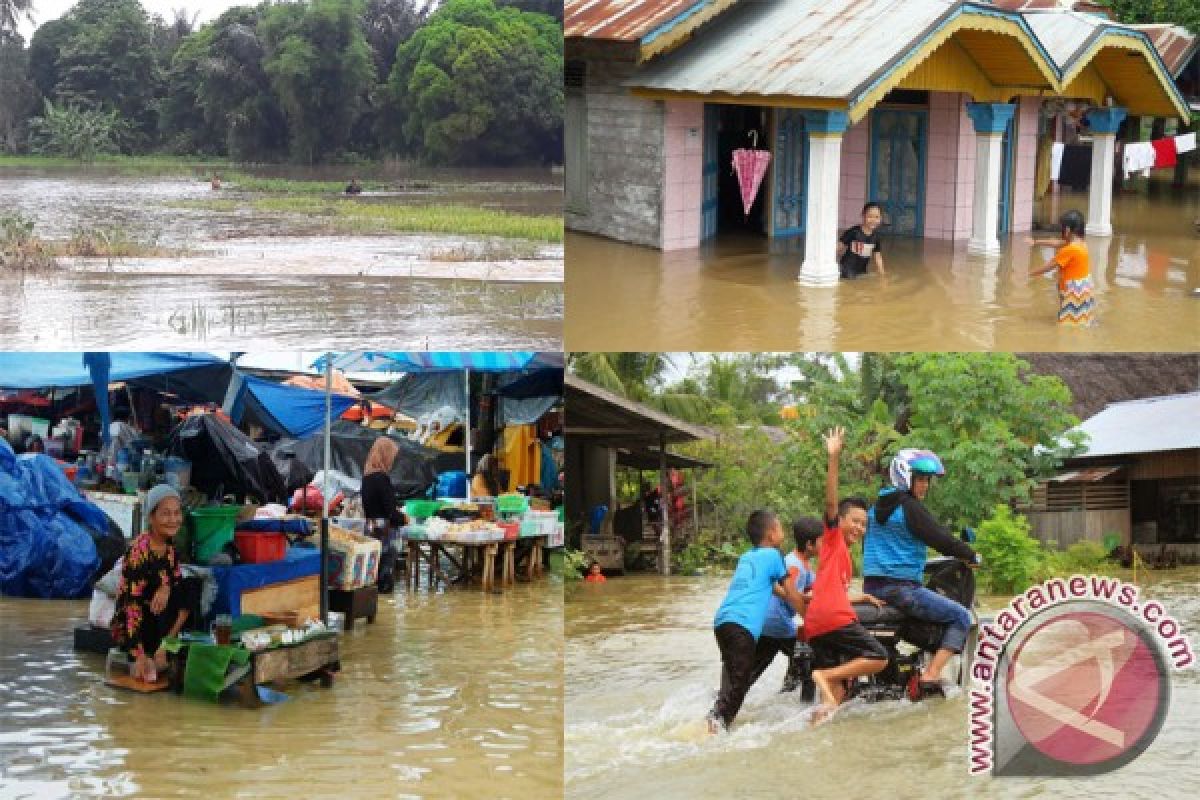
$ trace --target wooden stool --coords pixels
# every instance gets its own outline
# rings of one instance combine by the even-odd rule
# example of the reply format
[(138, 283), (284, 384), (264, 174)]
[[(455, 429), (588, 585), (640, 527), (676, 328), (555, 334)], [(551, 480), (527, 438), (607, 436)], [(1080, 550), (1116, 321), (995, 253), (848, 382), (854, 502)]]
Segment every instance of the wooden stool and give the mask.
[(353, 629), (355, 619), (365, 618), (368, 624), (373, 624), (377, 613), (378, 591), (376, 585), (349, 590), (329, 589), (329, 610), (340, 612), (345, 615), (345, 630), (349, 631)]

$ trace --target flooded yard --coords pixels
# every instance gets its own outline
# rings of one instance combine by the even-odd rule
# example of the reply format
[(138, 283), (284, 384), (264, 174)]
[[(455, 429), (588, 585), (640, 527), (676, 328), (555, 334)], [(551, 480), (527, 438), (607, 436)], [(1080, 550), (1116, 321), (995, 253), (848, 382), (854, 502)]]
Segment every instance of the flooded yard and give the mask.
[[(967, 701), (963, 694), (920, 703), (890, 702), (845, 709), (832, 723), (813, 730), (798, 694), (778, 694), (786, 665), (779, 658), (750, 691), (731, 733), (710, 737), (703, 726), (720, 678), (720, 662), (710, 623), (728, 585), (727, 577), (634, 577), (610, 579), (605, 585), (569, 587), (566, 600), (566, 797), (573, 798), (728, 797), (843, 797), (852, 782), (854, 797), (982, 798), (1052, 797), (1073, 800), (1134, 795), (1160, 798), (1191, 797), (1200, 779), (1200, 765), (1196, 760), (1196, 716), (1200, 711), (1200, 671), (1173, 672), (1172, 702), (1164, 727), (1145, 754), (1118, 771), (1088, 778), (969, 778), (967, 771)], [(1200, 567), (1138, 574), (1142, 595), (1157, 598), (1195, 639), (1200, 620)], [(1008, 598), (981, 598), (985, 611), (1002, 608)]]
[[(1152, 185), (1152, 193), (1122, 193), (1114, 196), (1113, 238), (1088, 237), (1098, 308), (1098, 324), (1090, 330), (1059, 330), (1056, 324), (1057, 294), (1052, 277), (1028, 278), (1028, 270), (1049, 260), (1053, 250), (1027, 245), (1023, 234), (1011, 237), (998, 261), (967, 254), (964, 243), (884, 236), (888, 277), (873, 276), (827, 288), (804, 287), (795, 280), (803, 257), (800, 243), (771, 247), (763, 237), (725, 237), (699, 249), (665, 253), (581, 234), (569, 234), (565, 245), (568, 253), (566, 347), (571, 350), (758, 351), (805, 349), (830, 350), (1121, 351), (1194, 349), (1200, 340), (1200, 239), (1192, 223), (1200, 213), (1200, 191), (1177, 192)], [(1087, 207), (1087, 195), (1066, 193), (1055, 198), (1053, 211)]]
[(86, 602), (0, 599), (0, 796), (8, 798), (69, 797), (448, 797), (557, 797), (562, 793), (562, 584), (553, 579), (496, 594), (465, 590), (384, 598), (374, 625), (359, 624), (342, 639), (342, 670), (330, 691), (313, 684), (288, 684), (289, 701), (256, 711), (207, 704), (168, 694), (138, 695), (103, 686), (104, 657), (71, 650), (71, 628), (86, 623)]
[[(138, 175), (110, 167), (82, 169), (0, 167), (0, 209), (32, 219), (39, 238), (62, 243), (85, 231), (117, 231), (122, 238), (159, 250), (150, 257), (60, 258), (60, 268), (22, 276), (0, 275), (0, 335), (9, 347), (46, 348), (81, 346), (189, 346), (198, 342), (236, 346), (343, 346), (381, 337), (412, 349), (556, 348), (561, 345), (563, 244), (490, 235), (387, 232), (369, 220), (351, 230), (327, 213), (259, 210), (262, 199), (294, 196), (242, 191), (234, 181), (215, 193), (202, 178), (213, 170), (196, 170), (194, 174)], [(372, 189), (357, 198), (307, 190), (300, 196), (309, 206), (346, 203), (409, 210), (437, 206), (550, 217), (561, 214), (561, 179), (549, 170), (445, 170), (398, 168), (371, 171)], [(353, 168), (261, 167), (246, 172), (261, 180), (342, 181), (355, 174)]]

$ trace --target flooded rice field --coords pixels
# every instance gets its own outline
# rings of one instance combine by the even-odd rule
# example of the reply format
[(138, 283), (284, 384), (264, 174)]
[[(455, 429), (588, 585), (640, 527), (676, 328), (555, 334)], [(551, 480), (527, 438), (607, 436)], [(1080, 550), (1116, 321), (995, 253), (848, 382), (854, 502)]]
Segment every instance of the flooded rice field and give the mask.
[(562, 796), (562, 588), (557, 578), (497, 595), (465, 590), (387, 598), (373, 626), (360, 623), (342, 639), (342, 671), (329, 691), (314, 684), (288, 684), (289, 701), (255, 711), (197, 702), (170, 694), (139, 695), (103, 686), (104, 657), (72, 652), (71, 629), (86, 622), (87, 602), (0, 599), (0, 795), (6, 798), (71, 797), (498, 797), (513, 798)]
[[(61, 243), (81, 231), (118, 231), (125, 240), (162, 249), (165, 256), (61, 259), (61, 268), (23, 276), (0, 275), (0, 337), (10, 347), (50, 349), (81, 345), (187, 347), (198, 342), (299, 347), (321, 341), (332, 347), (379, 337), (414, 349), (556, 348), (561, 345), (563, 246), (486, 236), (339, 233), (318, 215), (254, 211), (251, 195), (230, 184), (217, 193), (196, 175), (131, 175), (114, 168), (82, 169), (0, 168), (0, 209), (33, 219), (37, 236)], [(561, 179), (549, 170), (383, 170), (365, 177), (378, 181), (395, 181), (396, 190), (370, 192), (349, 202), (402, 206), (457, 205), (526, 214), (561, 214)], [(252, 170), (255, 177), (345, 181), (352, 168), (263, 167)]]
[[(963, 694), (916, 704), (906, 701), (845, 708), (832, 723), (814, 729), (809, 726), (809, 709), (796, 694), (778, 694), (786, 666), (779, 657), (752, 689), (730, 733), (712, 737), (703, 726), (719, 683), (720, 662), (710, 623), (728, 585), (728, 577), (679, 578), (632, 577), (611, 579), (605, 585), (568, 587), (566, 602), (566, 797), (573, 798), (731, 797), (744, 798), (812, 797), (1057, 798), (1192, 797), (1200, 780), (1196, 719), (1200, 712), (1200, 670), (1173, 673), (1172, 704), (1164, 727), (1145, 754), (1118, 771), (1085, 779), (1039, 778), (969, 778), (967, 771), (967, 703)], [(1200, 623), (1200, 567), (1139, 574), (1143, 595), (1158, 598), (1196, 642)], [(985, 609), (1000, 609), (1008, 598), (983, 598)]]
[[(1027, 245), (1024, 233), (1011, 237), (998, 261), (967, 254), (963, 243), (885, 237), (887, 277), (872, 276), (829, 288), (804, 287), (796, 281), (803, 255), (798, 243), (770, 248), (765, 237), (725, 236), (699, 249), (665, 253), (582, 234), (568, 234), (566, 246), (568, 256), (566, 345), (569, 350), (758, 351), (805, 349), (838, 351), (907, 350), (1102, 351), (1191, 350), (1200, 342), (1200, 235), (1192, 224), (1200, 214), (1200, 191), (1175, 192), (1152, 185), (1153, 193), (1124, 193), (1114, 196), (1113, 238), (1088, 237), (1098, 304), (1098, 324), (1090, 330), (1059, 330), (1055, 322), (1058, 302), (1053, 277), (1028, 278), (1028, 270), (1049, 260), (1053, 250)], [(1051, 215), (1070, 208), (1087, 208), (1087, 195), (1066, 193), (1055, 197)]]

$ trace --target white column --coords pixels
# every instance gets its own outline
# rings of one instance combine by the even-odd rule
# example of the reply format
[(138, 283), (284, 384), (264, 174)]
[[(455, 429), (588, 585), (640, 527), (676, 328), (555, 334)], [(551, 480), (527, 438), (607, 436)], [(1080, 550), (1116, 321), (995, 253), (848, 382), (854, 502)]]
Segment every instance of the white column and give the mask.
[(977, 151), (976, 155), (972, 234), (967, 245), (968, 252), (986, 255), (998, 255), (1001, 251), (998, 234), (1002, 163), (1002, 134), (977, 134)]
[(1015, 104), (969, 103), (967, 109), (977, 135), (972, 231), (967, 248), (968, 252), (990, 256), (1000, 255), (1001, 249), (998, 234), (1003, 158), (1003, 136), (1015, 110)]
[(1108, 237), (1112, 235), (1111, 217), (1116, 135), (1121, 122), (1126, 115), (1126, 109), (1119, 107), (1103, 107), (1090, 110), (1086, 116), (1093, 138), (1089, 192), (1089, 206), (1086, 228), (1087, 235)]
[(803, 112), (809, 140), (809, 154), (806, 207), (805, 255), (798, 278), (801, 284), (809, 286), (833, 286), (839, 281), (839, 270), (837, 255), (839, 200), (842, 138), (848, 124), (847, 114), (839, 111), (807, 111)]

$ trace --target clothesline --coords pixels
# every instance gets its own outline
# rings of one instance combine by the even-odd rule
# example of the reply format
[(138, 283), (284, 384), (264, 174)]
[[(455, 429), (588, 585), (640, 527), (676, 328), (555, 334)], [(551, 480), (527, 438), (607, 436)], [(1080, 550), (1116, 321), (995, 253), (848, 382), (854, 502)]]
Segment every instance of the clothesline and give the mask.
[[(1191, 132), (1150, 141), (1125, 143), (1123, 147), (1123, 167), (1126, 179), (1139, 172), (1148, 177), (1150, 169), (1173, 168), (1177, 162), (1177, 156), (1195, 150), (1197, 146), (1195, 132)], [(1065, 147), (1063, 142), (1054, 142), (1052, 146), (1051, 161), (1051, 181), (1059, 181), (1062, 162)]]
[(1196, 149), (1196, 133), (1195, 132), (1143, 142), (1132, 142), (1124, 144), (1123, 155), (1123, 163), (1126, 180), (1138, 171), (1147, 177), (1151, 169), (1172, 168), (1177, 164), (1177, 156)]

